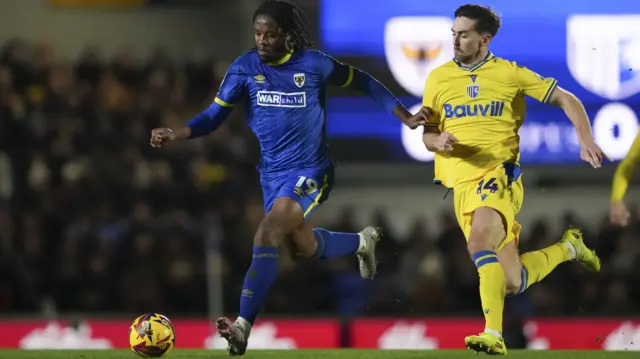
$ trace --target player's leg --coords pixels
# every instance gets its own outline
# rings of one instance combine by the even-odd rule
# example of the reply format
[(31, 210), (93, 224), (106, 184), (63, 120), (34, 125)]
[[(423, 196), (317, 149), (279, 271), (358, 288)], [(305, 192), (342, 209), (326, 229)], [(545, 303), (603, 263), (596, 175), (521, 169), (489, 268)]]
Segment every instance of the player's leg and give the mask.
[(252, 262), (245, 278), (240, 304), (240, 319), (252, 325), (266, 297), (268, 290), (278, 274), (278, 249), (286, 235), (292, 232), (301, 223), (300, 209), (296, 202), (288, 198), (278, 198), (260, 224), (254, 237)]
[(560, 264), (567, 261), (576, 260), (580, 261), (586, 268), (593, 272), (598, 272), (600, 269), (600, 260), (594, 251), (588, 248), (584, 243), (582, 233), (576, 229), (571, 228), (566, 230), (559, 242), (540, 250), (525, 253), (520, 256), (520, 261), (522, 265), (522, 276), (523, 282), (518, 293), (521, 293), (533, 284), (541, 281), (547, 276)]
[[(502, 327), (504, 303), (507, 285), (507, 280), (505, 269), (498, 259), (498, 252), (509, 242), (515, 239), (514, 231), (515, 215), (519, 210), (521, 198), (515, 198), (510, 187), (512, 180), (501, 165), (488, 173), (485, 177), (473, 182), (464, 184), (454, 189), (454, 199), (456, 206), (456, 215), (468, 241), (468, 251), (478, 271), (480, 296), (486, 323), (484, 332), (480, 334), (466, 337), (465, 342), (468, 348), (490, 354), (506, 354), (507, 351), (502, 338)], [(511, 271), (507, 277), (511, 279)]]
[(315, 212), (329, 197), (333, 183), (333, 167), (314, 170), (308, 170), (296, 174), (290, 182), (293, 186), (286, 186), (281, 189), (280, 195), (294, 199), (300, 206), (303, 221), (300, 226), (295, 229), (288, 238), (292, 241), (296, 259), (328, 259), (347, 255), (356, 254), (359, 260), (361, 276), (365, 279), (372, 279), (375, 274), (377, 264), (375, 254), (376, 245), (381, 236), (378, 230), (373, 227), (367, 227), (358, 233), (333, 232), (322, 228), (314, 228), (311, 218)]
[[(565, 261), (570, 260), (573, 249), (573, 245), (566, 243), (560, 242), (544, 249), (519, 255), (517, 248), (517, 241), (518, 233), (510, 233), (514, 240), (506, 241), (498, 250), (498, 258), (505, 274), (505, 281), (506, 295), (513, 295), (521, 293), (525, 290), (532, 284), (538, 282), (548, 275), (557, 265)], [(519, 224), (515, 224), (519, 229)]]
[(359, 233), (352, 233), (334, 232), (319, 228), (314, 228), (313, 222), (309, 217), (305, 218), (303, 223), (288, 236), (287, 240), (291, 242), (291, 248), (293, 248), (295, 260), (326, 259), (333, 258), (356, 253), (361, 245), (361, 239)]
[(259, 225), (254, 237), (252, 262), (246, 274), (240, 300), (240, 314), (235, 322), (223, 317), (218, 319), (216, 323), (219, 335), (227, 340), (229, 344), (228, 349), (230, 356), (243, 355), (246, 350), (251, 329), (256, 318), (265, 300), (269, 289), (276, 277), (278, 272), (279, 247), (285, 237), (302, 224), (302, 210), (296, 201), (291, 198), (277, 196), (283, 186), (287, 186), (288, 175), (281, 176), (265, 176), (261, 177), (266, 215)]
[(506, 281), (505, 272), (497, 257), (498, 250), (507, 236), (508, 222), (502, 214), (492, 207), (477, 207), (472, 214), (471, 227), (468, 237), (468, 251), (477, 268), (479, 279), (479, 289), (483, 313), (485, 318), (485, 331), (477, 335), (473, 335), (465, 337), (465, 344), (468, 348), (477, 352), (484, 352), (491, 355), (505, 355), (507, 351), (502, 335), (502, 329), (504, 305), (506, 290)]
[(369, 226), (358, 233), (335, 232), (320, 228), (314, 228), (312, 221), (307, 217), (302, 225), (292, 233), (290, 239), (293, 243), (292, 248), (295, 248), (295, 260), (322, 259), (328, 259), (347, 255), (356, 254), (359, 261), (360, 273), (363, 279), (372, 279), (375, 275), (377, 267), (377, 262), (375, 254), (376, 246), (381, 237), (380, 232), (375, 227)]
[(473, 212), (468, 244), (468, 251), (478, 270), (481, 302), (486, 322), (485, 331), (501, 338), (504, 301), (506, 286), (505, 274), (497, 256), (497, 250), (499, 246), (506, 237), (505, 222), (501, 214), (491, 207), (479, 207)]
[[(590, 270), (596, 272), (600, 270), (600, 261), (593, 251), (587, 248), (584, 243), (581, 232), (576, 229), (568, 229), (563, 235), (559, 242), (543, 249), (522, 254), (518, 257), (515, 241), (501, 249), (498, 256), (504, 269), (507, 280), (507, 294), (516, 294), (521, 293), (533, 284), (539, 282), (547, 276), (561, 263), (575, 259), (579, 260)], [(517, 179), (511, 186), (513, 196), (521, 204), (524, 192), (521, 178)], [(515, 221), (512, 230), (516, 240), (521, 226)]]
[(520, 261), (517, 246), (517, 241), (512, 240), (506, 243), (498, 250), (497, 255), (499, 261), (503, 269), (505, 278), (505, 295), (512, 295), (520, 293), (523, 289), (523, 284), (527, 282), (524, 276), (525, 270)]
[(498, 250), (498, 259), (505, 273), (506, 295), (515, 295), (521, 293), (534, 283), (539, 282), (550, 273), (559, 264), (572, 258), (573, 245), (567, 243), (559, 242), (541, 250), (525, 253), (519, 256), (517, 248), (517, 241), (508, 241), (503, 247)]

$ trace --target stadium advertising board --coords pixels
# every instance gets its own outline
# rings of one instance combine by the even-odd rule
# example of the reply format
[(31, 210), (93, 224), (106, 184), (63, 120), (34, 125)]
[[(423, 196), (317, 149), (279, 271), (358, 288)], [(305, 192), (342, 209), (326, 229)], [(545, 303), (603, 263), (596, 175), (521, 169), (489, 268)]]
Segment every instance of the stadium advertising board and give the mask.
[[(612, 159), (619, 160), (625, 156), (638, 130), (638, 114), (640, 110), (640, 2), (632, 0), (609, 2), (590, 0), (575, 2), (559, 2), (552, 0), (529, 0), (525, 1), (495, 0), (492, 5), (502, 16), (502, 27), (492, 45), (495, 54), (526, 66), (543, 76), (556, 78), (560, 86), (574, 93), (582, 99), (593, 124), (595, 139)], [(414, 0), (399, 0), (392, 2), (361, 0), (322, 0), (320, 11), (320, 44), (323, 49), (338, 57), (363, 57), (379, 64), (408, 95), (400, 100), (408, 107), (418, 109), (426, 77), (431, 70), (452, 58), (451, 28), (453, 10), (466, 1), (429, 2)], [(355, 97), (329, 98), (328, 109), (328, 129), (332, 139), (370, 139), (390, 149), (386, 160), (403, 160), (432, 161), (433, 156), (423, 148), (420, 131), (411, 131), (366, 99)], [(526, 163), (567, 163), (579, 161), (579, 147), (573, 127), (561, 110), (528, 100), (528, 114), (521, 133), (522, 161)], [(353, 12), (366, 21), (352, 21)]]
[[(353, 348), (386, 349), (463, 349), (463, 337), (485, 326), (482, 319), (438, 318), (434, 319), (356, 319), (348, 325), (351, 341), (349, 346)], [(43, 349), (125, 349), (129, 346), (127, 331), (131, 323), (125, 320), (89, 320), (73, 327), (64, 322), (28, 321), (0, 321), (0, 348)], [(554, 349), (640, 350), (640, 320), (598, 319), (537, 319), (528, 321), (525, 327), (530, 349), (544, 350)], [(331, 319), (283, 319), (279, 320), (264, 320), (256, 324), (251, 333), (250, 349), (324, 349), (339, 348), (342, 327), (339, 321)], [(176, 349), (226, 349), (226, 342), (217, 336), (211, 322), (204, 320), (189, 320), (173, 319), (176, 332)]]
[[(109, 320), (89, 320), (73, 326), (66, 322), (26, 321), (0, 321), (0, 348), (43, 349), (124, 349), (129, 347), (128, 329), (131, 323), (127, 321)], [(340, 323), (335, 320), (307, 320), (285, 320), (258, 321), (251, 333), (252, 341), (248, 348), (259, 349), (303, 349), (338, 348), (339, 344)], [(172, 320), (176, 333), (176, 348), (191, 349), (226, 349), (227, 342), (218, 336), (212, 322), (205, 320)]]
[[(484, 319), (450, 319), (400, 320), (364, 319), (354, 321), (350, 327), (353, 348), (404, 349), (460, 349), (464, 347), (461, 338), (475, 332), (484, 327)], [(545, 350), (640, 350), (640, 343), (635, 340), (640, 334), (640, 322), (626, 321), (610, 319), (536, 319), (528, 321), (523, 327), (528, 341), (528, 349)]]

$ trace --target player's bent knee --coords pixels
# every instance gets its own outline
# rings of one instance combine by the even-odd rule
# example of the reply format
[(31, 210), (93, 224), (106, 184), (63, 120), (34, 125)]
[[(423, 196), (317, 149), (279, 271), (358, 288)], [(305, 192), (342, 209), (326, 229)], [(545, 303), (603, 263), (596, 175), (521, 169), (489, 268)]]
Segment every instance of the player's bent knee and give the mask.
[(289, 261), (292, 263), (297, 261), (296, 256), (297, 249), (295, 247), (293, 240), (290, 239), (294, 234), (290, 233), (284, 236), (284, 240), (280, 243), (279, 247), (279, 258), (282, 260)]
[(296, 231), (295, 231), (286, 235), (284, 240), (280, 247), (281, 248), (285, 248), (289, 259), (295, 262), (301, 261), (305, 261), (311, 259), (315, 253), (317, 248), (317, 243), (307, 243), (301, 242), (300, 238), (297, 235)]
[(520, 291), (521, 284), (522, 282), (520, 278), (515, 278), (508, 276), (507, 277), (505, 272), (506, 288), (506, 294), (509, 295), (514, 295), (519, 293)]
[(291, 234), (295, 228), (301, 224), (302, 220), (301, 212), (299, 204), (290, 198), (282, 197), (277, 199), (272, 207), (260, 224), (254, 238), (254, 245), (259, 246), (272, 246), (279, 247), (287, 235)]
[(482, 207), (475, 210), (472, 219), (471, 230), (467, 247), (470, 254), (472, 255), (480, 251), (487, 250), (495, 251), (506, 236), (505, 222), (501, 214), (492, 208), (486, 207)]
[(522, 266), (517, 248), (515, 242), (511, 241), (504, 245), (497, 255), (505, 275), (506, 293), (510, 295), (517, 294), (521, 291), (522, 277)]
[(501, 261), (505, 276), (506, 294), (510, 295), (514, 295), (520, 293), (522, 282), (521, 271), (521, 267), (518, 269), (507, 265), (506, 267)]
[(254, 246), (268, 246), (279, 247), (287, 233), (286, 231), (278, 220), (274, 218), (270, 218), (267, 216), (262, 221), (259, 226), (254, 238)]
[(293, 256), (294, 260), (299, 261), (304, 260), (308, 260), (313, 258), (316, 252), (318, 247), (318, 243), (313, 232), (313, 225), (309, 222), (305, 222), (305, 224), (293, 231), (293, 232), (290, 238), (295, 249)]

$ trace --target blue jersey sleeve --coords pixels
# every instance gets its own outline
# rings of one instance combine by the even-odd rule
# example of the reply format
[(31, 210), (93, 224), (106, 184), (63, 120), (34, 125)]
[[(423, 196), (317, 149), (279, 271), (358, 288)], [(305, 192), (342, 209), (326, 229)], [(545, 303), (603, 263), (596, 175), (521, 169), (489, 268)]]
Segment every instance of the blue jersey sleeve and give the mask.
[(231, 65), (222, 81), (214, 102), (224, 107), (232, 107), (244, 97), (246, 90), (246, 77), (239, 62), (241, 61), (239, 59)]
[(186, 124), (191, 128), (191, 138), (201, 137), (209, 134), (217, 129), (226, 119), (233, 109), (233, 106), (243, 98), (246, 92), (245, 79), (239, 59), (231, 65), (222, 81), (219, 90), (210, 106), (204, 111), (197, 115)]
[(384, 107), (389, 113), (402, 103), (381, 83), (369, 74), (342, 62), (326, 54), (319, 52), (320, 65), (326, 82), (333, 85), (343, 87), (349, 87), (354, 89), (367, 95)]

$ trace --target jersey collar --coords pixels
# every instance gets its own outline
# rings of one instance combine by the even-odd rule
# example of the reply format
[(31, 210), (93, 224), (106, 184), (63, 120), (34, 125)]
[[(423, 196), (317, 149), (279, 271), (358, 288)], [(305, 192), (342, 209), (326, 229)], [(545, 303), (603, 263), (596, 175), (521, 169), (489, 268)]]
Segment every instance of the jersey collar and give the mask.
[(269, 62), (268, 65), (272, 66), (276, 66), (281, 65), (289, 61), (292, 56), (294, 52), (294, 51), (292, 48), (287, 54), (277, 61)]
[(472, 72), (476, 70), (481, 67), (489, 61), (496, 57), (490, 52), (488, 52), (484, 59), (478, 63), (474, 65), (470, 66), (463, 65), (454, 58), (453, 61), (457, 64), (460, 69), (466, 70)]

